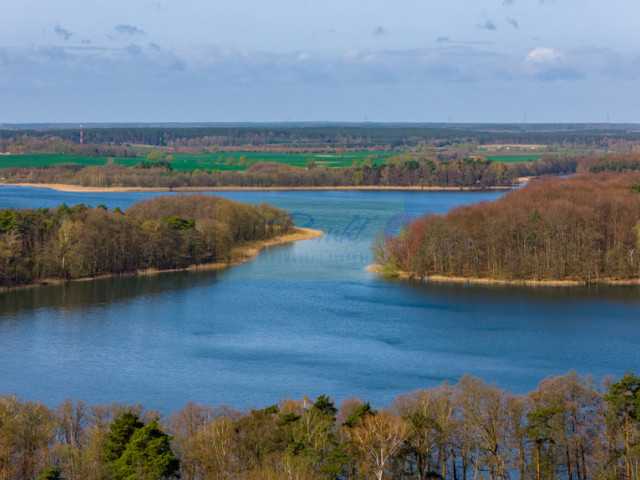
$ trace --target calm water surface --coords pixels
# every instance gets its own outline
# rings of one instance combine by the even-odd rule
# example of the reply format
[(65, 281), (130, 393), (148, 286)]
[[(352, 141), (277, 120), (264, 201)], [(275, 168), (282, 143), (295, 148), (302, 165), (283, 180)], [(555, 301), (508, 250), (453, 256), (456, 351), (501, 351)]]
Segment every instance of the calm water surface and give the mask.
[[(542, 378), (576, 369), (581, 375), (622, 375), (625, 370), (640, 368), (640, 289), (628, 288), (527, 289), (499, 287), (439, 286), (399, 281), (389, 283), (363, 270), (371, 261), (370, 246), (376, 231), (393, 232), (416, 215), (428, 211), (442, 213), (456, 206), (500, 197), (497, 192), (291, 192), (224, 192), (221, 196), (252, 203), (266, 201), (292, 212), (298, 225), (325, 230), (324, 238), (267, 249), (254, 261), (222, 272), (176, 273), (79, 282), (0, 294), (0, 391), (55, 404), (68, 397), (93, 403), (134, 402), (169, 413), (191, 400), (212, 405), (226, 403), (236, 407), (265, 406), (281, 399), (328, 394), (339, 401), (354, 395), (384, 407), (396, 394), (434, 386), (447, 379), (454, 382), (466, 372), (519, 393), (534, 389)], [(126, 207), (155, 193), (67, 193), (41, 189), (0, 186), (0, 207), (53, 207), (63, 203)]]

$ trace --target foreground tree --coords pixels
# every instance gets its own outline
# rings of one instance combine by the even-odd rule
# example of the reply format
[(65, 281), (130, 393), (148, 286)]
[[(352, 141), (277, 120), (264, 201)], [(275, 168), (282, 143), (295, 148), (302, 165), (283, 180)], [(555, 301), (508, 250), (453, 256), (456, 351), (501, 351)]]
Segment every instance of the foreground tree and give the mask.
[(637, 442), (640, 438), (639, 422), (640, 404), (640, 378), (628, 371), (620, 381), (611, 384), (605, 398), (609, 405), (608, 415), (614, 429), (622, 432), (624, 440), (624, 459), (626, 478), (629, 480), (639, 478), (640, 446)]
[(127, 412), (115, 420), (110, 429), (103, 451), (102, 459), (111, 469), (112, 477), (116, 480), (157, 480), (173, 478), (178, 476), (179, 460), (171, 450), (170, 443), (171, 437), (162, 431), (156, 420), (144, 425), (140, 420), (138, 415), (131, 412)]
[(349, 449), (357, 459), (360, 473), (365, 474), (370, 473), (376, 480), (381, 480), (385, 477), (390, 477), (389, 471), (393, 457), (407, 437), (408, 429), (404, 421), (388, 411), (383, 411), (375, 415), (367, 415), (361, 418), (356, 426), (345, 431), (349, 441)]

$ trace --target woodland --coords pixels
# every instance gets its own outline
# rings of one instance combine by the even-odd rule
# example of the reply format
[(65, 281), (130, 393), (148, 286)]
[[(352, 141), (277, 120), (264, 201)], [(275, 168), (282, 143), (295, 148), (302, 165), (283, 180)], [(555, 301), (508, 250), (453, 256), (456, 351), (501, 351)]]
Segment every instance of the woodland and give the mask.
[(107, 148), (112, 148), (112, 155), (122, 156), (125, 148), (130, 154), (133, 146), (145, 145), (172, 148), (201, 148), (206, 147), (299, 150), (334, 148), (359, 149), (388, 149), (413, 147), (425, 142), (437, 147), (468, 143), (485, 144), (497, 143), (514, 144), (560, 145), (566, 148), (623, 148), (630, 143), (640, 141), (639, 125), (557, 124), (384, 124), (369, 123), (365, 124), (272, 124), (213, 126), (176, 125), (158, 126), (115, 125), (87, 126), (84, 130), (84, 145), (79, 145), (79, 126), (37, 126), (0, 129), (0, 151), (7, 151), (11, 148), (29, 147), (31, 152), (50, 152), (55, 150), (82, 155), (91, 155), (92, 149), (106, 149), (95, 155), (103, 155)]
[[(94, 405), (68, 400), (53, 407), (12, 394), (0, 395), (0, 480), (243, 479), (514, 480), (640, 480), (640, 378), (628, 371), (621, 379), (607, 378), (599, 383), (573, 372), (542, 380), (536, 390), (520, 396), (468, 375), (455, 383), (398, 395), (388, 408), (375, 408), (362, 399), (348, 398), (338, 406), (329, 396), (284, 401), (265, 408), (240, 411), (223, 405), (213, 407), (191, 403), (167, 417), (138, 405)], [(386, 272), (421, 277), (435, 274), (473, 278), (600, 281), (637, 279), (640, 274), (640, 156), (635, 153), (598, 155), (582, 158), (564, 154), (514, 166), (477, 157), (439, 155), (428, 147), (389, 160), (385, 166), (362, 164), (330, 169), (259, 163), (242, 172), (197, 171), (177, 173), (164, 163), (125, 168), (115, 165), (81, 168), (76, 165), (23, 169), (14, 167), (0, 172), (8, 182), (176, 188), (186, 186), (402, 186), (483, 188), (513, 184), (518, 177), (580, 172), (569, 178), (539, 178), (493, 202), (457, 208), (445, 215), (428, 215), (409, 225), (395, 238), (380, 238), (373, 251)], [(46, 209), (0, 210), (0, 287), (155, 269), (174, 269), (196, 264), (230, 261), (235, 248), (288, 232), (293, 226), (288, 213), (267, 205), (244, 205), (210, 195), (160, 197), (141, 202), (124, 211), (80, 205)], [(202, 132), (193, 138), (159, 129), (140, 132), (128, 128), (86, 132), (96, 154), (119, 156), (132, 147), (117, 142), (154, 142), (165, 145), (189, 142), (237, 147), (255, 134), (256, 144), (271, 136), (281, 148), (309, 148), (316, 143), (356, 143), (338, 131), (278, 132), (243, 130), (235, 136), (231, 130)], [(548, 132), (500, 132), (489, 139), (509, 138), (532, 142), (550, 138)], [(622, 134), (577, 133), (580, 142), (637, 141)], [(410, 141), (383, 131), (361, 145), (405, 145)], [(22, 132), (23, 145), (46, 136)], [(16, 148), (16, 132), (0, 137)], [(474, 138), (469, 132), (457, 133), (462, 142)]]
[(315, 399), (285, 400), (266, 408), (240, 411), (224, 405), (213, 407), (191, 403), (164, 419), (157, 411), (145, 411), (141, 405), (90, 405), (69, 399), (54, 407), (8, 395), (0, 395), (0, 479), (5, 480), (76, 480), (241, 479), (261, 480), (298, 479), (303, 480), (338, 479), (543, 480), (566, 479), (638, 480), (640, 473), (640, 378), (628, 371), (621, 379), (605, 378), (599, 384), (572, 371), (565, 375), (543, 379), (536, 390), (518, 396), (466, 374), (454, 386), (446, 382), (437, 387), (398, 395), (387, 409), (374, 409), (369, 403), (357, 398), (344, 399), (339, 408), (324, 394)]
[(293, 226), (290, 214), (267, 204), (248, 205), (210, 195), (199, 194), (164, 196), (144, 200), (123, 211), (118, 208), (110, 211), (103, 206), (94, 208), (83, 205), (71, 206), (63, 205), (55, 209), (0, 209), (0, 286), (7, 287), (45, 282), (54, 279), (66, 280), (103, 275), (131, 273), (151, 269), (161, 270), (185, 268), (194, 265), (229, 262), (236, 248), (287, 233)]
[(379, 239), (374, 247), (377, 262), (387, 273), (404, 272), (410, 276), (425, 277), (433, 275), (504, 280), (575, 280), (587, 283), (616, 280), (637, 280), (640, 273), (640, 260), (637, 253), (640, 249), (640, 171), (620, 173), (604, 171), (598, 174), (587, 173), (564, 178), (545, 178), (532, 180), (524, 187), (513, 191), (496, 201), (457, 208), (444, 215), (427, 215), (410, 224), (395, 238)]
[(349, 167), (317, 168), (310, 161), (308, 167), (304, 168), (273, 162), (257, 162), (244, 171), (223, 171), (212, 169), (198, 169), (191, 171), (173, 171), (169, 161), (140, 162), (134, 167), (119, 165), (89, 166), (85, 167), (75, 164), (67, 164), (37, 168), (13, 167), (0, 170), (5, 183), (45, 183), (78, 185), (86, 187), (183, 188), (220, 188), (323, 187), (368, 187), (483, 188), (512, 186), (519, 177), (574, 173), (581, 164), (599, 164), (599, 158), (578, 158), (566, 155), (558, 156), (545, 156), (535, 162), (512, 164), (492, 161), (482, 157), (474, 158), (442, 158), (429, 150), (425, 152), (391, 157), (382, 165), (373, 164), (366, 159)]
[[(580, 169), (579, 164), (607, 163), (606, 158), (624, 154), (638, 157), (640, 135), (632, 126), (580, 125), (475, 125), (371, 125), (286, 125), (161, 127), (107, 126), (84, 129), (84, 143), (79, 143), (79, 130), (75, 128), (0, 129), (0, 152), (8, 155), (42, 153), (114, 158), (123, 157), (141, 160), (134, 166), (125, 167), (112, 161), (100, 166), (83, 166), (72, 163), (46, 167), (19, 168), (15, 167), (0, 170), (0, 175), (6, 183), (57, 183), (95, 187), (216, 188), (239, 187), (265, 188), (276, 187), (377, 187), (484, 188), (513, 185), (518, 177), (574, 173)], [(213, 165), (186, 171), (175, 171), (170, 160), (175, 153), (207, 154), (240, 151), (302, 154), (329, 153), (342, 156), (346, 152), (368, 150), (403, 152), (389, 158), (383, 166), (366, 158), (347, 167), (323, 168), (310, 158), (306, 168), (271, 162), (255, 163), (243, 171), (226, 171)], [(538, 161), (512, 164), (486, 159), (486, 147), (496, 144), (534, 144), (533, 150), (548, 154)]]

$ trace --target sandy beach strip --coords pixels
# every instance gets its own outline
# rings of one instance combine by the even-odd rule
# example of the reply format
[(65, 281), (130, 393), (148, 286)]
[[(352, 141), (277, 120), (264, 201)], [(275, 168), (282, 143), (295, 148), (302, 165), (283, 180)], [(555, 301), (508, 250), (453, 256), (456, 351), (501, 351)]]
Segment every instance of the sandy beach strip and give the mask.
[[(431, 275), (424, 277), (416, 277), (402, 271), (388, 277), (395, 277), (429, 283), (465, 284), (472, 285), (509, 286), (544, 287), (573, 287), (594, 285), (607, 286), (636, 286), (640, 285), (640, 279), (617, 279), (605, 278), (594, 280), (590, 282), (574, 280), (532, 280), (528, 279), (514, 280), (474, 277), (462, 277), (438, 275)], [(367, 271), (380, 275), (384, 275), (381, 265), (371, 265), (366, 267)]]
[(494, 190), (513, 190), (516, 186), (499, 186), (479, 188), (475, 187), (432, 187), (410, 186), (315, 186), (287, 187), (179, 187), (173, 188), (151, 187), (87, 187), (78, 185), (39, 183), (1, 183), (0, 185), (45, 188), (68, 192), (102, 193), (107, 192), (205, 192), (228, 191), (329, 191), (348, 190), (381, 191), (471, 191)]

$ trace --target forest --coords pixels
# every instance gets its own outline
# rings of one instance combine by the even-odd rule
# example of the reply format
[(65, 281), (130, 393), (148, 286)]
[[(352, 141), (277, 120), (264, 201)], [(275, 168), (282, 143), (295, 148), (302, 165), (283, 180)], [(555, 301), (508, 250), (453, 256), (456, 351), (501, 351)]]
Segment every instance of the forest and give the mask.
[[(273, 162), (260, 162), (252, 164), (245, 171), (222, 171), (213, 169), (201, 169), (182, 171), (173, 170), (169, 161), (141, 162), (131, 168), (119, 165), (89, 166), (85, 167), (75, 164), (63, 164), (39, 168), (16, 167), (0, 169), (0, 174), (6, 183), (51, 183), (77, 185), (88, 187), (189, 188), (207, 188), (246, 187), (259, 188), (282, 187), (379, 187), (484, 188), (513, 185), (519, 177), (571, 173), (575, 172), (582, 159), (566, 155), (544, 156), (535, 162), (512, 164), (492, 161), (482, 157), (440, 159), (438, 154), (422, 153), (389, 157), (384, 165), (376, 165), (367, 158), (348, 167), (320, 168), (309, 162), (306, 168)], [(613, 156), (608, 162), (616, 162)]]
[(640, 133), (637, 125), (542, 124), (538, 125), (476, 124), (461, 125), (449, 124), (305, 124), (293, 125), (281, 124), (210, 126), (128, 126), (108, 125), (84, 128), (84, 140), (87, 145), (79, 145), (79, 127), (64, 127), (0, 129), (0, 151), (6, 151), (7, 146), (15, 142), (26, 144), (33, 141), (39, 141), (40, 149), (47, 144), (57, 144), (58, 148), (75, 144), (77, 148), (86, 147), (83, 156), (87, 154), (88, 144), (105, 147), (140, 145), (159, 146), (173, 148), (197, 148), (218, 146), (222, 148), (248, 147), (297, 149), (301, 150), (343, 146), (348, 149), (377, 149), (415, 146), (425, 142), (438, 147), (463, 143), (489, 144), (493, 143), (549, 145), (554, 144), (577, 148), (609, 148), (613, 145), (640, 141)]
[[(76, 129), (0, 130), (0, 153), (6, 152), (8, 156), (35, 153), (62, 154), (68, 156), (103, 157), (104, 165), (86, 167), (73, 163), (44, 167), (13, 167), (0, 170), (0, 175), (6, 183), (58, 183), (97, 187), (214, 188), (237, 187), (267, 188), (272, 187), (347, 187), (374, 186), (450, 188), (482, 188), (513, 185), (517, 177), (573, 173), (588, 164), (592, 170), (621, 168), (621, 162), (639, 162), (640, 134), (632, 130), (595, 128), (591, 130), (550, 125), (526, 130), (485, 125), (486, 130), (401, 125), (391, 126), (347, 126), (268, 127), (148, 127), (105, 127), (84, 130), (86, 144), (78, 143), (79, 133)], [(251, 164), (245, 160), (238, 168), (228, 169), (209, 162), (193, 169), (177, 168), (176, 162), (151, 160), (151, 158), (174, 159), (173, 154), (181, 153), (210, 155), (225, 152), (248, 151), (282, 155), (310, 153), (306, 168), (261, 161)], [(483, 145), (497, 149), (503, 143), (523, 142), (536, 145), (540, 155), (547, 152), (539, 161), (510, 164), (499, 161), (500, 155), (488, 159), (490, 152)], [(366, 157), (348, 166), (326, 168), (319, 159), (322, 153), (342, 156), (347, 152), (362, 152), (369, 149), (396, 153), (383, 166)], [(127, 158), (132, 166), (115, 165), (117, 157)]]
[(210, 195), (188, 195), (163, 196), (141, 201), (124, 211), (118, 208), (110, 211), (103, 206), (94, 208), (83, 205), (71, 206), (63, 205), (55, 209), (0, 209), (0, 286), (5, 287), (45, 282), (54, 279), (67, 280), (101, 275), (129, 273), (151, 269), (163, 270), (184, 268), (207, 263), (226, 263), (231, 261), (237, 247), (287, 233), (292, 227), (292, 220), (287, 212), (265, 204), (248, 205)]
[(22, 400), (14, 394), (0, 396), (0, 480), (99, 480), (218, 479), (259, 480), (382, 479), (393, 480), (559, 480), (638, 480), (640, 473), (640, 378), (628, 371), (619, 381), (609, 376), (597, 385), (591, 376), (585, 378), (572, 371), (565, 375), (545, 378), (534, 391), (519, 396), (466, 374), (454, 385), (445, 382), (434, 388), (398, 395), (388, 408), (378, 409), (358, 398), (345, 399), (338, 408), (329, 396), (286, 400), (265, 408), (240, 411), (223, 405), (213, 407), (190, 403), (165, 419), (159, 412), (125, 404), (91, 405), (69, 399), (52, 408), (40, 402)]
[(164, 165), (131, 167), (119, 165), (95, 166), (80, 168), (74, 165), (62, 165), (45, 168), (30, 168), (16, 167), (0, 170), (7, 183), (60, 183), (94, 187), (150, 187), (169, 188), (192, 187), (305, 187), (368, 186), (478, 187), (486, 187), (511, 184), (516, 180), (517, 170), (513, 167), (487, 160), (454, 160), (445, 162), (433, 161), (420, 162), (410, 159), (393, 159), (385, 165), (366, 164), (349, 167), (321, 168), (304, 168), (271, 162), (254, 163), (246, 171), (223, 171), (207, 169), (190, 171), (172, 171)]
[(401, 272), (421, 278), (433, 275), (504, 280), (574, 280), (587, 283), (615, 280), (637, 280), (640, 273), (640, 260), (637, 253), (640, 248), (640, 172), (614, 173), (607, 171), (599, 174), (582, 174), (564, 178), (546, 178), (534, 180), (522, 188), (511, 192), (496, 201), (457, 208), (445, 215), (428, 215), (410, 224), (395, 238), (378, 239), (374, 247), (375, 260), (388, 273)]

